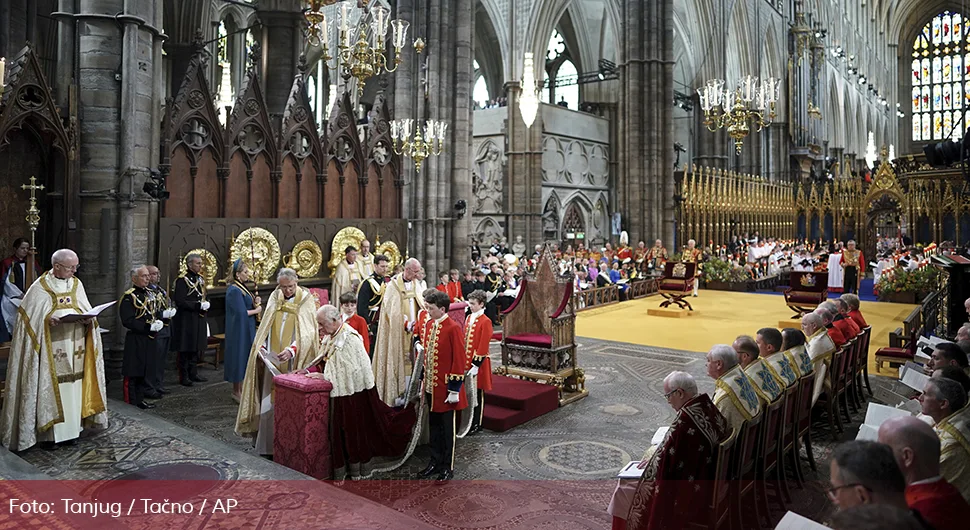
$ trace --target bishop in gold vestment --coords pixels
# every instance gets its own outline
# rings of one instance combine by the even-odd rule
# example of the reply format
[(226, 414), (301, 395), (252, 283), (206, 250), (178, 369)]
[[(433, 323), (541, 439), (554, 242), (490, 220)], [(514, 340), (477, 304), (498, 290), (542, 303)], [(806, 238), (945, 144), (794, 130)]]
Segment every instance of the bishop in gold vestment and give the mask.
[(73, 276), (78, 264), (77, 254), (64, 248), (52, 256), (53, 268), (41, 276), (27, 291), (20, 306), (13, 333), (7, 375), (9, 386), (0, 416), (0, 432), (2, 444), (10, 450), (23, 451), (40, 441), (63, 442), (78, 438), (85, 427), (107, 428), (106, 399), (101, 337), (96, 320), (68, 323), (59, 321), (67, 315), (79, 314), (91, 309), (82, 282)]
[(273, 401), (274, 391), (273, 374), (266, 366), (262, 358), (261, 349), (265, 348), (277, 370), (284, 373), (306, 368), (316, 358), (319, 341), (315, 297), (306, 289), (298, 286), (296, 273), (291, 269), (283, 268), (278, 274), (278, 287), (270, 296), (261, 322), (256, 334), (250, 354), (244, 379), (235, 428), (236, 433), (242, 436), (255, 436), (255, 446), (260, 455), (273, 455), (274, 410)]
[(419, 260), (411, 258), (405, 264), (405, 271), (394, 276), (385, 287), (384, 296), (381, 303), (377, 336), (372, 362), (377, 390), (383, 402), (393, 406), (396, 399), (404, 394), (410, 381), (413, 365), (411, 354), (412, 335), (419, 311), (424, 306), (418, 278), (421, 267)]

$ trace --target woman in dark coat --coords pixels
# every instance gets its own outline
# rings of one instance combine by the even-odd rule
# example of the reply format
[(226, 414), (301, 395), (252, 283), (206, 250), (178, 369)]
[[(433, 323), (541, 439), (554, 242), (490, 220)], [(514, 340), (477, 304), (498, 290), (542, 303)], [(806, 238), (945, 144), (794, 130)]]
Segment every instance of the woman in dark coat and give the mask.
[(250, 271), (245, 263), (238, 259), (232, 264), (231, 279), (226, 291), (226, 317), (224, 350), (224, 361), (225, 365), (224, 378), (233, 384), (233, 397), (238, 403), (249, 357), (256, 332), (256, 317), (261, 311), (261, 298), (252, 294), (245, 284), (250, 279)]

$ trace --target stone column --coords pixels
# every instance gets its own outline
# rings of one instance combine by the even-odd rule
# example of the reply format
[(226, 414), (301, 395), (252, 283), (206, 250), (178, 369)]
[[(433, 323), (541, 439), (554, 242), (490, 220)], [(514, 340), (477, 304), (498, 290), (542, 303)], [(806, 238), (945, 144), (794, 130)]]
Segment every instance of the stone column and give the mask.
[(443, 155), (427, 159), (419, 174), (414, 171), (412, 159), (405, 159), (405, 217), (411, 221), (410, 255), (421, 260), (429, 276), (452, 267), (465, 266), (471, 219), (470, 210), (462, 220), (457, 218), (454, 206), (457, 200), (471, 201), (471, 145), (472, 33), (473, 10), (472, 0), (403, 0), (398, 3), (396, 16), (411, 21), (408, 42), (420, 37), (427, 42), (427, 49), (419, 57), (410, 47), (401, 55), (404, 62), (394, 76), (393, 118), (411, 118), (420, 123), (427, 119), (444, 120), (449, 126)]
[[(156, 70), (155, 40), (161, 28), (161, 0), (92, 0), (80, 4), (81, 10), (73, 16), (75, 23), (83, 26), (83, 31), (77, 31), (77, 60), (80, 125), (80, 187), (85, 193), (81, 196), (80, 246), (77, 250), (83, 267), (79, 276), (85, 283), (87, 293), (94, 304), (118, 298), (130, 285), (129, 268), (148, 262), (149, 231), (155, 228), (149, 224), (149, 199), (140, 191), (150, 169), (157, 165), (157, 151), (153, 146), (153, 111), (160, 87), (152, 75)], [(107, 373), (116, 375), (120, 365), (120, 348), (124, 336), (120, 322), (116, 321), (105, 326), (113, 331), (105, 341)], [(120, 13), (117, 17), (103, 17), (107, 13)], [(72, 60), (65, 56), (63, 64), (70, 65)]]
[(262, 55), (261, 78), (265, 83), (264, 93), (267, 105), (271, 113), (283, 113), (294, 79), (298, 72), (297, 66), (303, 45), (301, 2), (297, 0), (260, 0), (257, 15), (263, 25), (261, 45)]
[(673, 0), (623, 0), (621, 36), (619, 40), (623, 45), (620, 56), (621, 96), (620, 114), (624, 119), (621, 127), (620, 174), (618, 179), (620, 203), (619, 208), (632, 239), (650, 240), (656, 238), (672, 241), (674, 232), (673, 123)]
[[(508, 200), (507, 209), (509, 222), (505, 230), (511, 241), (515, 236), (522, 235), (527, 246), (528, 256), (532, 253), (536, 244), (542, 244), (546, 239), (542, 225), (542, 214), (545, 206), (542, 202), (542, 163), (541, 148), (543, 135), (542, 104), (531, 128), (526, 127), (519, 108), (522, 88), (518, 82), (507, 84), (506, 89), (508, 96), (506, 131), (507, 142), (506, 149), (508, 176), (506, 187)], [(481, 242), (487, 246), (492, 242)]]

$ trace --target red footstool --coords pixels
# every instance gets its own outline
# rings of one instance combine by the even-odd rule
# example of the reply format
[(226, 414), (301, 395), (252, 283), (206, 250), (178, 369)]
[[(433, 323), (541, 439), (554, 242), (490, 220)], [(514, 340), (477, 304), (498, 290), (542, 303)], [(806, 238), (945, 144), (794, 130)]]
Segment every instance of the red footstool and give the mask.
[(274, 378), (275, 387), (274, 462), (318, 479), (331, 479), (332, 469), (329, 429), (329, 397), (333, 387), (330, 382), (295, 374), (283, 374)]

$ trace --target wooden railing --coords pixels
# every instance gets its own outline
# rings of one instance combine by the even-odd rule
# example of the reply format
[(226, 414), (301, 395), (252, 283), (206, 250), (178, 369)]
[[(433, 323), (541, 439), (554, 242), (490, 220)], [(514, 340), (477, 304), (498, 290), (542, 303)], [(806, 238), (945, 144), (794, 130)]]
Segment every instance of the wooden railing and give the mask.
[(653, 278), (651, 279), (637, 280), (631, 283), (628, 291), (629, 299), (637, 299), (653, 295), (658, 292), (659, 283), (659, 279)]
[(619, 288), (615, 285), (608, 285), (608, 286), (593, 288), (579, 291), (574, 293), (574, 306), (577, 312), (596, 307), (612, 304), (619, 302)]

